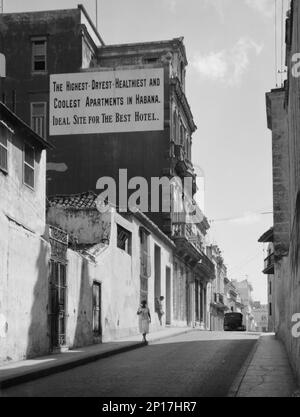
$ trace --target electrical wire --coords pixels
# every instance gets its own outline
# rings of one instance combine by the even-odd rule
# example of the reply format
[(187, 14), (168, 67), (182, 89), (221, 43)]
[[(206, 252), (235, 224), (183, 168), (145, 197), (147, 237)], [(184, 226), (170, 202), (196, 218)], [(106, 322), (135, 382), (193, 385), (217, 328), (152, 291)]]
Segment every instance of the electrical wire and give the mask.
[[(233, 221), (234, 220), (242, 219), (245, 217), (241, 216), (236, 216), (234, 217), (230, 217), (217, 219), (213, 219), (209, 220), (210, 223), (219, 222)], [(254, 212), (250, 214), (259, 215), (266, 215), (273, 214), (273, 211), (268, 211), (270, 212)]]
[(243, 268), (256, 259), (260, 258), (259, 257), (258, 255), (253, 256), (255, 257), (248, 258), (243, 262), (237, 266), (230, 268), (231, 275), (233, 271), (237, 271), (238, 272), (234, 272), (234, 276), (243, 270)]
[(283, 84), (283, 64), (284, 46), (284, 27), (283, 29), (284, 23), (284, 0), (281, 0), (281, 68), (280, 72), (281, 80), (281, 87)]
[(277, 0), (274, 0), (275, 6), (275, 81), (276, 87), (278, 87), (277, 78), (277, 74), (278, 74), (277, 70), (278, 66), (277, 46)]

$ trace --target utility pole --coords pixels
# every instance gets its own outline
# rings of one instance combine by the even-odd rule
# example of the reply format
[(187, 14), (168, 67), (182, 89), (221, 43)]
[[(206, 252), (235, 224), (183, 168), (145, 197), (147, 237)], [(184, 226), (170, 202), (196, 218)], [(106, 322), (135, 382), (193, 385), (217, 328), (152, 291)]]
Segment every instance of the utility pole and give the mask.
[[(96, 4), (96, 28), (98, 32), (98, 0), (95, 0)], [(0, 0), (2, 1), (4, 0)]]

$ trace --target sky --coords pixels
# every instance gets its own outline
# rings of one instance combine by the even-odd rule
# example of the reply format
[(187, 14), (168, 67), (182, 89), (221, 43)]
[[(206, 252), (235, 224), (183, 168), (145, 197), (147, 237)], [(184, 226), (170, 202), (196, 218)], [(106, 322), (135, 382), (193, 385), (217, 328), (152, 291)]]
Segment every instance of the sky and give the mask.
[[(189, 102), (198, 128), (193, 137), (193, 163), (201, 168), (205, 177), (205, 214), (211, 223), (209, 237), (213, 243), (217, 243), (221, 249), (230, 279), (242, 280), (247, 277), (254, 287), (253, 299), (267, 303), (267, 278), (262, 272), (266, 249), (256, 241), (272, 224), (272, 164), (271, 133), (267, 128), (265, 98), (265, 93), (281, 82), (282, 75), (275, 72), (284, 70), (284, 57), (281, 50), (282, 30), (282, 16), (286, 16), (289, 0), (278, 0), (275, 14), (275, 0), (98, 0), (98, 30), (106, 44), (163, 40), (183, 36), (189, 63), (186, 76), (186, 95)], [(78, 2), (71, 0), (4, 0), (4, 12), (14, 12), (69, 8), (77, 7)], [(96, 0), (81, 0), (93, 21), (96, 19)], [(275, 46), (275, 32), (277, 39), (277, 50)], [(277, 54), (277, 68), (274, 62)]]

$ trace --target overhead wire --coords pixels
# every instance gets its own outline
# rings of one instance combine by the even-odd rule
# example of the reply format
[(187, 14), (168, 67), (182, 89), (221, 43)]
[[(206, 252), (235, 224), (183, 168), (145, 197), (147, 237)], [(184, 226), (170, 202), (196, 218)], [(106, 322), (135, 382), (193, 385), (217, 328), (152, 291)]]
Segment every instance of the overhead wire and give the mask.
[(278, 60), (277, 43), (277, 0), (274, 0), (275, 10), (275, 17), (274, 21), (275, 29), (275, 82), (277, 88), (278, 86), (278, 81), (277, 83), (278, 77)]

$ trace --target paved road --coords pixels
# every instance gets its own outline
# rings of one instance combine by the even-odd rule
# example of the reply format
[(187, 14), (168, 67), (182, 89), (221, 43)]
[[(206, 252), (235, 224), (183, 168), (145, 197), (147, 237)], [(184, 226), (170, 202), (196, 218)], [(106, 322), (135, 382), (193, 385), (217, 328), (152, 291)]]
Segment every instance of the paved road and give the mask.
[(64, 372), (6, 389), (1, 392), (1, 396), (42, 397), (62, 396), (69, 397), (191, 397), (219, 397), (226, 396), (237, 374), (255, 343), (257, 336), (249, 335), (242, 333), (216, 333), (195, 331), (187, 334), (173, 337), (130, 352), (120, 354), (83, 366)]

